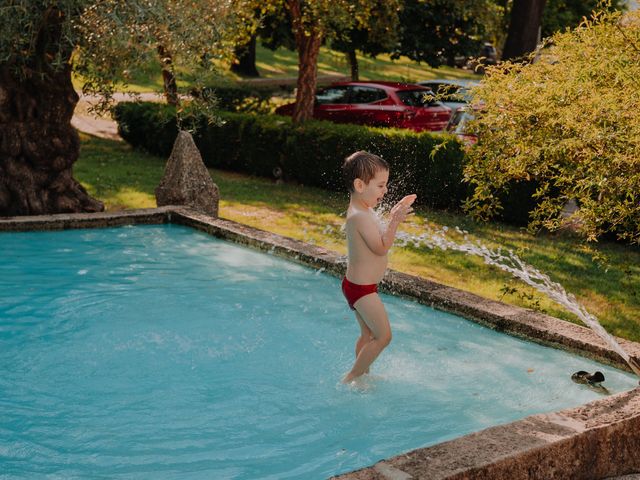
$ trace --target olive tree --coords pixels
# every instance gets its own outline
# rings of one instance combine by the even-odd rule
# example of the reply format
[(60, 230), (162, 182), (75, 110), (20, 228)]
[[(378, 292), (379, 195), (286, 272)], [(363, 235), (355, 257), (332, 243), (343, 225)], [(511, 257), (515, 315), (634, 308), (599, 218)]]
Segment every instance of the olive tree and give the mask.
[(465, 176), (475, 188), (466, 207), (477, 216), (487, 218), (501, 210), (500, 195), (526, 182), (538, 186), (534, 196), (539, 202), (532, 212), (530, 227), (554, 230), (563, 225), (563, 206), (572, 199), (579, 207), (576, 222), (587, 239), (593, 241), (606, 232), (613, 232), (621, 239), (640, 244), (640, 87), (640, 17), (637, 13), (603, 12), (596, 13), (574, 30), (555, 34), (532, 56), (536, 61), (525, 63), (505, 63), (488, 69), (486, 78), (475, 91), (478, 109), (473, 127), (479, 140), (470, 151)]
[(86, 191), (72, 176), (72, 167), (79, 154), (79, 137), (70, 123), (78, 97), (72, 82), (72, 72), (78, 72), (85, 83), (84, 89), (108, 99), (117, 81), (126, 81), (127, 72), (144, 62), (161, 57), (172, 60), (164, 67), (172, 70), (176, 62), (189, 61), (208, 71), (213, 66), (211, 59), (229, 50), (242, 30), (235, 25), (250, 2), (222, 0), (115, 0), (100, 2), (85, 0), (0, 0), (0, 97), (0, 215), (20, 215), (103, 210), (103, 205), (88, 195)]

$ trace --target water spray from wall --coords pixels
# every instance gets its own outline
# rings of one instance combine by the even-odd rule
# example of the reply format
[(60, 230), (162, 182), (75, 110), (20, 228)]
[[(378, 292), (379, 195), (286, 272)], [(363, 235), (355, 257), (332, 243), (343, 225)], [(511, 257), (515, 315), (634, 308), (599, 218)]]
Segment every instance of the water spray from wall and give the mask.
[(583, 323), (589, 327), (615, 351), (622, 357), (635, 374), (640, 378), (640, 364), (637, 359), (624, 350), (620, 344), (604, 329), (595, 316), (588, 312), (583, 305), (578, 302), (574, 295), (568, 292), (558, 283), (550, 279), (548, 275), (521, 260), (512, 250), (499, 248), (491, 249), (476, 241), (470, 241), (467, 232), (455, 226), (455, 231), (463, 237), (465, 241), (459, 242), (452, 240), (448, 234), (449, 228), (445, 226), (440, 229), (428, 229), (420, 235), (413, 235), (399, 231), (396, 238), (399, 246), (426, 247), (432, 249), (452, 250), (481, 257), (486, 264), (494, 266), (512, 274), (576, 315)]

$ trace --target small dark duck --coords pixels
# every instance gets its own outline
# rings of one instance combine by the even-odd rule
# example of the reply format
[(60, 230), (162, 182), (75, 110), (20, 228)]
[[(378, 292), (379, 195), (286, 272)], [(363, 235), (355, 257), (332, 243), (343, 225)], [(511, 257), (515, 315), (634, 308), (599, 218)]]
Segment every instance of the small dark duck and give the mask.
[(608, 394), (609, 393), (607, 389), (600, 384), (604, 382), (605, 378), (602, 372), (597, 371), (592, 374), (588, 372), (584, 371), (579, 371), (572, 374), (571, 379), (576, 383), (585, 385), (591, 389), (600, 393)]

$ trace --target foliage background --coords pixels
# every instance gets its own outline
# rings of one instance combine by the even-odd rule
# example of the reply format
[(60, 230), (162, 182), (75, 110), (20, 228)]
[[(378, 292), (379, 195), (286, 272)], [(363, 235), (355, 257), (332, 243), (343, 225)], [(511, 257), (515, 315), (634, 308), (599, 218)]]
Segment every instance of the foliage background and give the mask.
[(465, 172), (466, 179), (474, 185), (474, 192), (466, 207), (480, 218), (490, 218), (503, 208), (500, 196), (523, 182), (533, 182), (537, 188), (534, 194), (540, 201), (532, 214), (531, 228), (555, 230), (566, 224), (561, 212), (568, 200), (574, 199), (579, 207), (578, 213), (571, 220), (588, 240), (596, 240), (609, 231), (625, 241), (640, 243), (640, 90), (637, 80), (640, 76), (640, 18), (637, 13), (604, 12), (596, 14), (575, 30), (554, 34), (539, 51), (532, 54), (530, 63), (506, 63), (490, 68), (481, 86), (475, 90), (476, 120), (472, 125), (480, 140), (469, 153), (470, 161)]

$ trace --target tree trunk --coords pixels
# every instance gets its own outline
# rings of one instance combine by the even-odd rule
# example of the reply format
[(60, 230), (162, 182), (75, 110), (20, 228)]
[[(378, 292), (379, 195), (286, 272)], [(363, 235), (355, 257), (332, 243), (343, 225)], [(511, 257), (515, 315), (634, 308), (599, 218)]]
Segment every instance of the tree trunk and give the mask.
[(316, 24), (304, 25), (300, 0), (288, 0), (287, 2), (292, 21), (298, 56), (299, 69), (297, 83), (296, 101), (292, 118), (294, 123), (301, 123), (312, 118), (317, 84), (317, 62), (322, 39), (322, 34)]
[(351, 81), (359, 81), (359, 66), (357, 57), (355, 49), (349, 49), (346, 53), (348, 63), (349, 63), (351, 74)]
[(546, 0), (514, 0), (511, 12), (509, 28), (507, 37), (502, 55), (502, 60), (509, 60), (521, 58), (529, 53), (534, 51), (538, 43), (539, 37), (539, 31)]
[(71, 120), (78, 98), (71, 81), (71, 70), (69, 66), (58, 72), (51, 72), (44, 75), (37, 71), (19, 79), (19, 81), (6, 66), (0, 69), (0, 216), (6, 216), (101, 211), (105, 208), (102, 203), (90, 197), (85, 190), (72, 176), (72, 167), (79, 155), (80, 144), (77, 132), (71, 125)]
[(171, 53), (167, 51), (163, 45), (158, 45), (157, 49), (160, 59), (162, 70), (163, 84), (165, 97), (168, 104), (176, 106), (179, 104), (179, 98), (176, 80), (172, 70), (172, 57)]
[(240, 45), (235, 48), (235, 55), (237, 62), (232, 63), (230, 70), (239, 75), (249, 77), (259, 77), (260, 75), (256, 66), (256, 36), (254, 35), (246, 45)]

